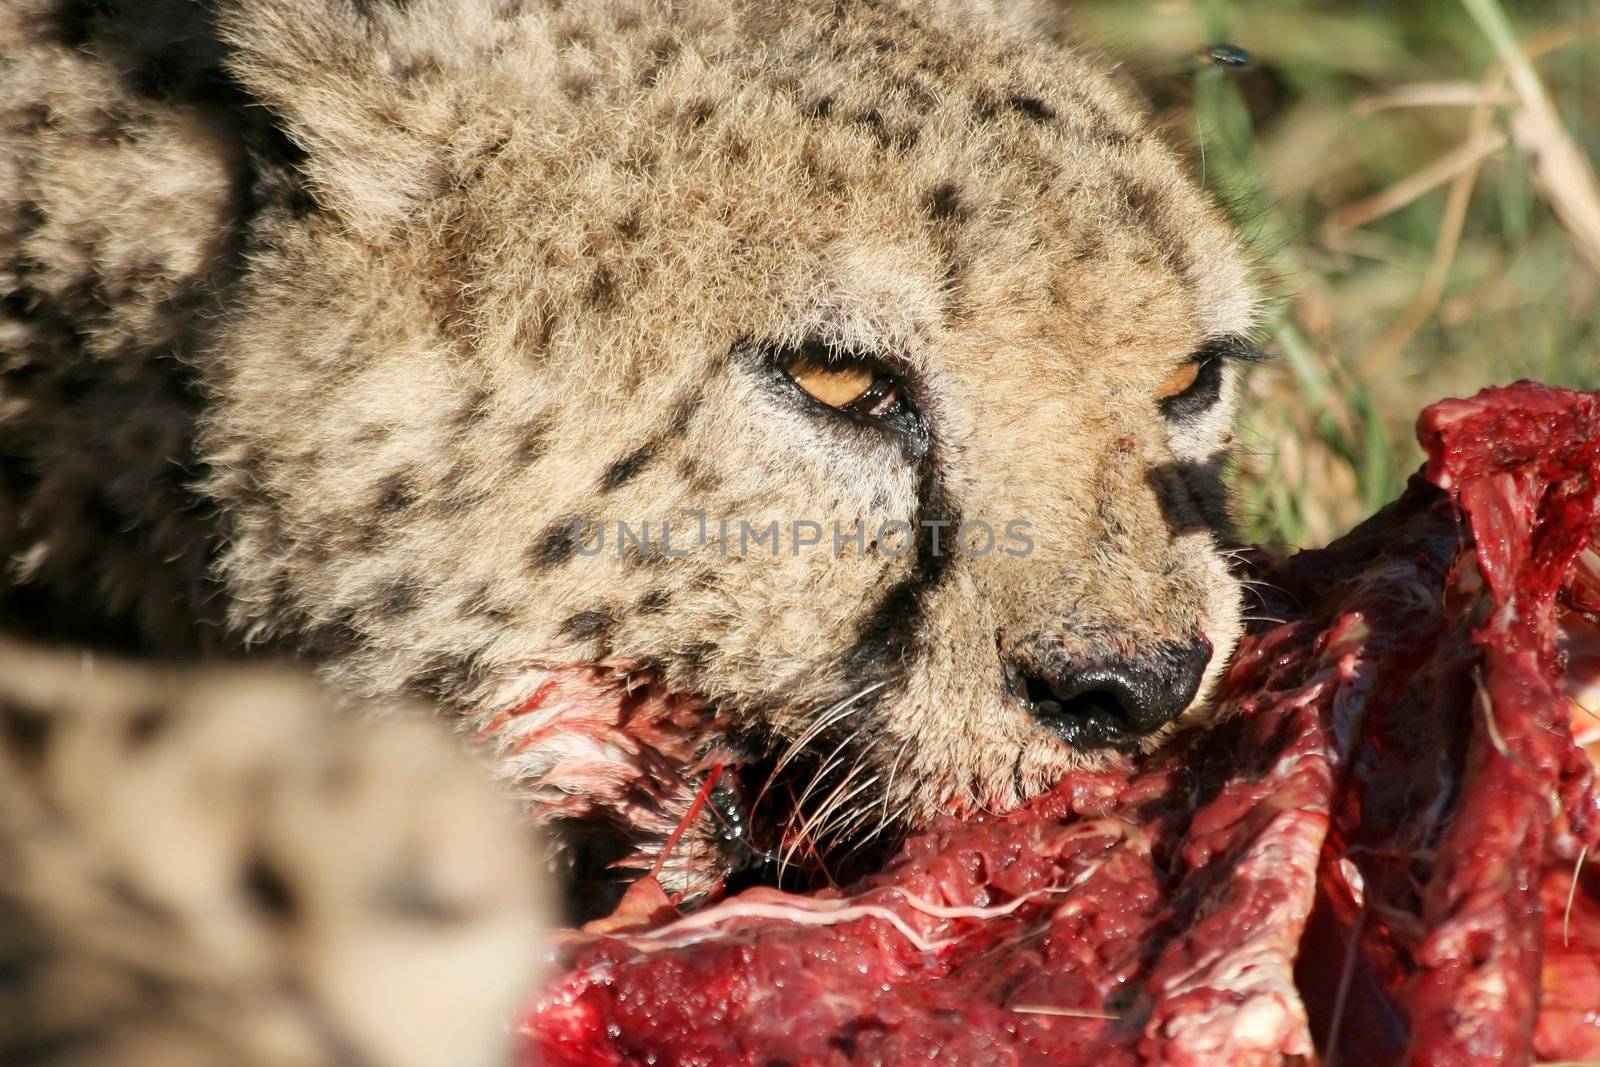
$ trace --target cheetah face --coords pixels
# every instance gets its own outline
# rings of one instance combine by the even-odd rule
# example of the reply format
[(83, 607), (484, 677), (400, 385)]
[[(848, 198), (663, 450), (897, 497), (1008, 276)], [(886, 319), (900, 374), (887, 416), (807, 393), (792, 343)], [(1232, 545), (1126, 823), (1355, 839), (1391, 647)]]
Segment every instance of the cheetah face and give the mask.
[[(1255, 301), (1230, 232), (1112, 83), (1070, 51), (941, 5), (796, 3), (758, 13), (711, 1), (669, 20), (654, 5), (592, 2), (518, 12), (497, 4), (418, 5), (309, 26), (255, 3), (234, 24), (238, 73), (304, 147), (305, 208), (268, 210), (256, 226), (248, 291), (216, 347), (213, 488), (233, 526), (224, 572), (238, 625), (254, 635), (298, 641), (343, 681), (371, 690), (416, 689), (477, 716), (549, 684), (550, 672), (591, 663), (646, 670), (714, 710), (732, 745), (767, 754), (801, 746), (833, 769), (836, 808), (915, 823), (941, 811), (1012, 806), (1104, 751), (1152, 745), (1197, 712), (1240, 635), (1240, 591), (1220, 546), (1233, 385)], [(557, 723), (517, 751), (533, 775), (575, 758)]]

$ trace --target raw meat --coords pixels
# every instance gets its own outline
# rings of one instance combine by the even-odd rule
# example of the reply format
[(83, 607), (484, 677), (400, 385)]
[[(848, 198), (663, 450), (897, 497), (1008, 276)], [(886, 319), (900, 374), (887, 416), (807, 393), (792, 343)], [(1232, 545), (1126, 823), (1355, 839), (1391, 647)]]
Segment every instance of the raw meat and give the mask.
[(799, 894), (758, 887), (683, 916), (650, 877), (635, 883), (615, 915), (567, 939), (562, 970), (522, 1022), (528, 1064), (971, 1064), (1272, 1063), (1318, 1055), (1323, 1062), (1450, 1064), (1582, 1059), (1600, 1054), (1600, 864), (1583, 865), (1600, 840), (1600, 794), (1594, 783), (1600, 707), (1600, 397), (1522, 384), (1429, 408), (1418, 427), (1431, 461), (1401, 499), (1329, 549), (1301, 554), (1261, 575), (1266, 614), (1284, 618), (1249, 636), (1230, 671), (1219, 724), (1155, 758), (1073, 777), (1009, 815), (944, 820), (907, 840), (883, 869), (846, 890)]

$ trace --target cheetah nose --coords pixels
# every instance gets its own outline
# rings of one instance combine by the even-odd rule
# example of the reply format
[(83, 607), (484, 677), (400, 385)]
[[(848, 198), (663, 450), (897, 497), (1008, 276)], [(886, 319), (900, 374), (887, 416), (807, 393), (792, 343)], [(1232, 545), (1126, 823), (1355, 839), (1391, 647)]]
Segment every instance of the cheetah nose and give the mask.
[(1203, 636), (1186, 643), (1164, 642), (1145, 647), (1132, 658), (1102, 658), (1080, 663), (1066, 663), (1057, 671), (1024, 674), (1022, 681), (1035, 718), (1077, 749), (1130, 747), (1140, 736), (1148, 735), (1181, 716), (1192, 703), (1212, 655), (1212, 646)]

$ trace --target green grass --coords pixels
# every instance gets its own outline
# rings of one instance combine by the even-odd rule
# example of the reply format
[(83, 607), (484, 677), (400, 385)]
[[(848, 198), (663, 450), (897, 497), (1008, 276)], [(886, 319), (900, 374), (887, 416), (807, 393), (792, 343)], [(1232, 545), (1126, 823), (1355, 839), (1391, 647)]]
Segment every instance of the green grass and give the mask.
[[(1548, 181), (1510, 132), (1525, 98), (1483, 106), (1435, 105), (1369, 111), (1362, 103), (1411, 85), (1486, 83), (1499, 59), (1528, 44), (1551, 46), (1532, 63), (1565, 136), (1591, 161), (1600, 149), (1600, 0), (1414, 0), (1410, 3), (1273, 0), (1078, 0), (1068, 11), (1079, 34), (1116, 59), (1144, 92), (1169, 138), (1189, 150), (1195, 170), (1248, 234), (1271, 293), (1261, 337), (1278, 359), (1248, 381), (1237, 484), (1249, 537), (1276, 546), (1323, 544), (1395, 495), (1421, 459), (1410, 430), (1418, 410), (1431, 400), (1525, 377), (1586, 389), (1600, 388), (1600, 286), (1581, 229), (1568, 229), (1552, 204), (1584, 190)], [(1450, 181), (1356, 228), (1330, 233), (1342, 210), (1410, 179), (1473, 136), (1499, 133), (1513, 142), (1485, 157), (1463, 195), (1458, 241), (1442, 260), (1437, 302), (1426, 300), (1428, 274), (1449, 218)], [(1198, 62), (1200, 47), (1219, 40), (1248, 48), (1257, 63), (1243, 71)]]

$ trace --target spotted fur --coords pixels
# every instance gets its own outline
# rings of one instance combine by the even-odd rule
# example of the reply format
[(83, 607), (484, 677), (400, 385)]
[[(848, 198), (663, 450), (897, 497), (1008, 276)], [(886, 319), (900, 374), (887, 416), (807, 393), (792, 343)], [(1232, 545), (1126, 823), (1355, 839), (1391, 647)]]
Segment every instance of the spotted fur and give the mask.
[(418, 715), (362, 724), (334, 714), (327, 697), (301, 679), (266, 671), (164, 672), (76, 656), (47, 655), (0, 642), (0, 1062), (167, 1067), (183, 1064), (494, 1064), (506, 1060), (505, 1021), (525, 994), (540, 954), (532, 851), (489, 776)]

